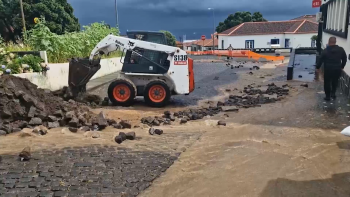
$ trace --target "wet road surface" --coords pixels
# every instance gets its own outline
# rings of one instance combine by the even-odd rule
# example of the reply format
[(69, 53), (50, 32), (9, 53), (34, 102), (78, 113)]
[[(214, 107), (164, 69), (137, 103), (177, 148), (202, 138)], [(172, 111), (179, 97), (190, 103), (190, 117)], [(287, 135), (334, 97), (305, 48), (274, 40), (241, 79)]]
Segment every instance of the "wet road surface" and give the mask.
[[(226, 63), (199, 62), (198, 62), (194, 61), (195, 85), (195, 91), (188, 95), (176, 95), (171, 97), (170, 106), (185, 106), (196, 105), (201, 99), (207, 99), (216, 96), (220, 94), (217, 89), (220, 85), (221, 86), (234, 83), (238, 78), (237, 72), (250, 72), (249, 68), (251, 68), (255, 65), (262, 65), (258, 63), (247, 62), (243, 68), (237, 68), (231, 69), (231, 66), (227, 66)], [(89, 92), (90, 93), (99, 95), (102, 97), (107, 97), (107, 91), (109, 83)], [(137, 97), (136, 105), (143, 105), (143, 97)], [(231, 64), (236, 65), (242, 64), (235, 61), (231, 61)]]

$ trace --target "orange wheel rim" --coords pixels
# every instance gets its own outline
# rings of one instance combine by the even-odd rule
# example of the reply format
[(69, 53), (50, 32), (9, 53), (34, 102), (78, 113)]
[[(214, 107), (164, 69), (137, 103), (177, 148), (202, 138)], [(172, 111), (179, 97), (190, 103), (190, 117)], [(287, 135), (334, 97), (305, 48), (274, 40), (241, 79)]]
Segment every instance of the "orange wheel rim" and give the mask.
[(149, 91), (149, 98), (150, 98), (152, 102), (161, 102), (165, 99), (166, 95), (166, 92), (164, 87), (160, 85), (155, 85), (151, 87)]
[(115, 86), (113, 90), (113, 95), (116, 100), (120, 102), (124, 102), (128, 100), (130, 97), (131, 93), (129, 87), (123, 84), (118, 84), (120, 85)]

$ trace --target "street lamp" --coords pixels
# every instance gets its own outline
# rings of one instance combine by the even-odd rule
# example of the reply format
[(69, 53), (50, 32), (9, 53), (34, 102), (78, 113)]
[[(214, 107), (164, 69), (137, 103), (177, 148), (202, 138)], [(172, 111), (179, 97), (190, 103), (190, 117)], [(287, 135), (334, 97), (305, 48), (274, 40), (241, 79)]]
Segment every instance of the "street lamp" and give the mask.
[(208, 8), (208, 10), (212, 10), (213, 12), (213, 53), (215, 49), (214, 35), (215, 37), (215, 17), (214, 8)]
[(115, 0), (115, 8), (116, 22), (117, 27), (119, 30), (120, 33), (119, 20), (118, 13), (117, 4), (117, 0)]

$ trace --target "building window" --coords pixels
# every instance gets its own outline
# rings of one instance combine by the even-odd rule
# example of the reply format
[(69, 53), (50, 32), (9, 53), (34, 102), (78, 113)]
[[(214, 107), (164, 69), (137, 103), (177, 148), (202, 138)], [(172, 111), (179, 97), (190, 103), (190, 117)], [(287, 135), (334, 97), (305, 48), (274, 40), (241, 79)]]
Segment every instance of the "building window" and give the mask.
[(271, 43), (270, 41), (271, 45), (279, 44), (279, 39), (271, 39)]
[(348, 25), (349, 21), (349, 0), (331, 0), (326, 3), (326, 4), (322, 5), (321, 9), (323, 14), (323, 19), (324, 23), (323, 26), (324, 32), (329, 33), (333, 35), (345, 38), (347, 38)]
[(248, 49), (253, 49), (254, 47), (254, 40), (246, 40), (245, 43), (245, 48)]
[(222, 49), (226, 49), (224, 47), (224, 40), (222, 40)]

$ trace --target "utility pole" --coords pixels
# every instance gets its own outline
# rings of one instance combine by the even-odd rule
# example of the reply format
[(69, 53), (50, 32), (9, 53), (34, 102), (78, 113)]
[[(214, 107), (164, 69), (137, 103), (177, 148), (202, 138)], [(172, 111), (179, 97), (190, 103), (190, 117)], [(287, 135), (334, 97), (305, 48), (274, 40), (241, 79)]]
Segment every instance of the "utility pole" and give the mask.
[(24, 15), (23, 6), (23, 2), (24, 1), (20, 0), (20, 5), (22, 18), (23, 28), (24, 34), (26, 31), (25, 19)]
[(215, 49), (215, 17), (214, 8), (208, 8), (208, 10), (212, 10), (213, 12), (213, 53)]
[(118, 27), (119, 31), (120, 33), (119, 19), (117, 5), (117, 0), (115, 0), (115, 7), (116, 21), (117, 29)]

